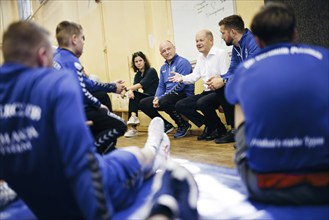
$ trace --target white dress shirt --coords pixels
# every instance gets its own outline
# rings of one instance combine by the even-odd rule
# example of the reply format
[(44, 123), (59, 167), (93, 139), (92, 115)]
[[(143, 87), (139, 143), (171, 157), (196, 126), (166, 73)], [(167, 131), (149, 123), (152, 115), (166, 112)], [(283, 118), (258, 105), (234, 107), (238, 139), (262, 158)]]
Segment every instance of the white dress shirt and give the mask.
[(195, 83), (198, 79), (202, 78), (204, 85), (205, 91), (209, 91), (209, 90), (206, 83), (208, 79), (212, 76), (220, 76), (226, 73), (228, 69), (227, 54), (225, 50), (217, 48), (218, 47), (212, 46), (206, 58), (201, 52), (199, 55), (197, 59), (196, 65), (192, 73), (187, 75), (183, 76), (183, 83), (190, 84), (191, 84)]

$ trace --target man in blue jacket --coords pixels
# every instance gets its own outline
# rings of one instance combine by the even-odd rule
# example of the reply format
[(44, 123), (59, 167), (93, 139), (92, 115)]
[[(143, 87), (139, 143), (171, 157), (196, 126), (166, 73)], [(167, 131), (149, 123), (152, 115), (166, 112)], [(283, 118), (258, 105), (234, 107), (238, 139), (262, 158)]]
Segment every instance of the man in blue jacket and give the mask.
[(269, 3), (253, 18), (251, 29), (261, 49), (259, 53), (239, 66), (236, 70), (234, 79), (226, 86), (226, 96), (229, 102), (236, 105), (235, 123), (237, 128), (235, 161), (239, 172), (251, 199), (268, 203), (281, 204), (314, 204), (329, 203), (329, 116), (328, 87), (329, 51), (324, 48), (293, 43), (296, 38), (296, 19), (292, 8), (286, 5), (277, 3)]
[(72, 74), (78, 78), (80, 83), (84, 101), (85, 112), (88, 120), (92, 121), (92, 125), (90, 127), (95, 139), (95, 145), (99, 153), (105, 154), (115, 149), (115, 146), (117, 138), (123, 135), (127, 129), (127, 127), (123, 119), (110, 112), (108, 108), (97, 99), (93, 94), (100, 91), (108, 93), (108, 92), (121, 93), (124, 88), (123, 81), (120, 80), (114, 83), (103, 83), (95, 81), (87, 77), (83, 67), (78, 59), (83, 54), (84, 40), (85, 39), (81, 25), (74, 22), (62, 21), (57, 25), (56, 32), (56, 38), (59, 46), (56, 51), (54, 57), (54, 67), (57, 69), (65, 69), (70, 70)]
[(222, 37), (228, 47), (233, 45), (232, 54), (230, 66), (227, 73), (220, 77), (213, 77), (209, 79), (207, 83), (209, 88), (216, 91), (217, 96), (220, 101), (222, 108), (223, 108), (227, 124), (231, 126), (232, 129), (226, 134), (221, 137), (215, 139), (215, 143), (220, 144), (225, 143), (234, 142), (234, 106), (227, 102), (224, 94), (226, 82), (227, 83), (232, 80), (235, 70), (238, 65), (246, 60), (251, 57), (259, 51), (259, 48), (252, 33), (246, 28), (245, 28), (243, 19), (238, 15), (232, 15), (222, 19), (219, 23), (220, 30)]
[[(172, 72), (177, 72), (183, 75), (186, 75), (192, 72), (192, 66), (188, 60), (180, 56), (176, 53), (176, 49), (172, 42), (168, 41), (163, 41), (160, 45), (159, 49), (162, 56), (165, 60), (165, 62), (160, 69), (160, 78), (158, 87), (156, 91), (155, 97), (151, 97), (143, 99), (140, 103), (140, 109), (147, 115), (151, 118), (158, 117), (162, 117), (158, 111), (165, 111), (175, 122), (178, 126), (176, 133), (174, 135), (175, 138), (180, 138), (185, 136), (191, 127), (191, 125), (176, 111), (175, 106), (176, 102), (186, 97), (194, 95), (194, 84), (186, 85), (181, 83), (177, 83), (169, 81), (169, 78)], [(165, 129), (166, 133), (170, 132), (174, 129), (173, 125), (169, 122), (167, 120), (163, 119), (165, 123)]]
[[(134, 200), (142, 185), (144, 178), (153, 174), (158, 168), (162, 168), (170, 152), (170, 145), (168, 137), (164, 132), (164, 123), (160, 118), (156, 118), (151, 121), (147, 140), (143, 148), (133, 146), (121, 148), (102, 157), (96, 153), (91, 133), (85, 123), (81, 90), (75, 75), (68, 70), (55, 70), (52, 66), (53, 51), (49, 39), (49, 33), (34, 23), (26, 21), (20, 21), (10, 25), (3, 35), (3, 47), (4, 63), (0, 68), (0, 183), (4, 180), (28, 206), (38, 219), (82, 219), (95, 220), (102, 219), (107, 220), (112, 218), (115, 213), (128, 207)], [(193, 179), (187, 170), (180, 167), (182, 178), (175, 177), (173, 170), (177, 164), (171, 163), (172, 168), (164, 171), (162, 175), (169, 176), (166, 180), (170, 185), (157, 184), (161, 191), (154, 198), (154, 204), (151, 215), (161, 214), (161, 207), (169, 206), (159, 201), (163, 190), (174, 185), (170, 182), (174, 180), (176, 184), (182, 184), (188, 188)], [(197, 218), (195, 199), (191, 208), (187, 205), (177, 209), (173, 216), (182, 218), (186, 212)], [(179, 202), (182, 197), (179, 192), (169, 197), (177, 204), (187, 203), (189, 193), (184, 190), (188, 197), (183, 195), (183, 201)], [(1, 208), (3, 201), (0, 193)]]

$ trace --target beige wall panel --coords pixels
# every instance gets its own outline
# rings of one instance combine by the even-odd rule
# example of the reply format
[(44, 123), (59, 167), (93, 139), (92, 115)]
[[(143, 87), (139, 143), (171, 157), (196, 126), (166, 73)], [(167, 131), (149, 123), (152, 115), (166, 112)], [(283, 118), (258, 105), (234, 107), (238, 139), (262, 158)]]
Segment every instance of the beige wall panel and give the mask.
[(78, 22), (78, 16), (77, 3), (74, 1), (47, 1), (40, 9), (37, 4), (33, 4), (33, 9), (35, 13), (32, 19), (47, 29), (51, 34), (51, 40), (54, 46), (57, 46), (57, 42), (56, 40), (55, 33), (56, 27), (61, 21), (66, 20)]
[(118, 79), (122, 79), (126, 81), (127, 85), (131, 85), (133, 82), (134, 73), (130, 67), (131, 63), (130, 62), (132, 53), (138, 51), (143, 51), (146, 55), (152, 61), (151, 57), (149, 56), (148, 37), (145, 21), (144, 1), (105, 1), (102, 3), (104, 16), (104, 28), (106, 35), (107, 50), (108, 54), (109, 71), (112, 81)]
[(19, 20), (18, 11), (18, 9), (16, 1), (6, 1), (0, 0), (0, 66), (3, 62), (2, 43), (3, 36), (3, 32), (7, 29), (8, 25), (14, 21), (15, 21)]
[(171, 15), (170, 1), (164, 1), (158, 0), (160, 1), (145, 1), (145, 8), (148, 13), (145, 17), (145, 22), (146, 22), (149, 40), (150, 54), (153, 59), (152, 65), (159, 71), (160, 67), (163, 65), (164, 61), (163, 57), (160, 55), (159, 48), (159, 44), (165, 40), (169, 40), (173, 42), (174, 37), (173, 36), (173, 31)]
[(79, 22), (82, 26), (84, 30), (85, 40), (84, 52), (80, 59), (81, 62), (85, 69), (88, 74), (94, 74), (98, 76), (102, 81), (107, 82), (109, 81), (110, 77), (108, 73), (106, 54), (105, 47), (104, 31), (103, 27), (101, 6), (97, 4), (92, 1), (79, 1), (78, 6), (77, 4), (79, 15), (78, 13)]
[(241, 16), (243, 18), (245, 25), (245, 27), (250, 28), (250, 25), (254, 15), (257, 13), (264, 4), (264, 0), (237, 0), (236, 2), (236, 6), (237, 14)]

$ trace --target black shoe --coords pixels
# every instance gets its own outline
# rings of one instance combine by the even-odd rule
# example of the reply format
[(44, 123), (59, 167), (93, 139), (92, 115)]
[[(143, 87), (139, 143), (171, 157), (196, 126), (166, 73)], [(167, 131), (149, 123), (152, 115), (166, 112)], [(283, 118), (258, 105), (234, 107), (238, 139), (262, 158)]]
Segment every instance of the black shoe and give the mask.
[(234, 131), (232, 130), (230, 131), (224, 135), (220, 137), (215, 139), (215, 143), (218, 144), (230, 143), (235, 142), (234, 135)]
[(213, 140), (220, 137), (227, 132), (225, 130), (225, 132), (218, 130), (220, 129), (216, 129), (212, 132), (207, 136), (206, 136), (205, 140), (209, 141), (212, 140)]
[(208, 135), (208, 127), (205, 127), (202, 134), (197, 137), (197, 140), (205, 140), (205, 139)]
[(167, 134), (171, 132), (174, 128), (174, 126), (172, 124), (168, 123), (169, 124), (165, 124), (165, 127), (164, 132)]

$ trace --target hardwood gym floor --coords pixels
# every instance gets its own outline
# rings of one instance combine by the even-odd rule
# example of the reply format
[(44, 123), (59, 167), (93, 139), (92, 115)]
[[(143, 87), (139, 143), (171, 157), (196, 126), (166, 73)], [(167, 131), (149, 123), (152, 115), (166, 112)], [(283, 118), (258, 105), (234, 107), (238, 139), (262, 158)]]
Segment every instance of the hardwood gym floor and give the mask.
[[(233, 143), (225, 144), (215, 144), (214, 141), (197, 141), (197, 133), (192, 130), (191, 134), (189, 134), (185, 137), (178, 139), (174, 139), (173, 135), (175, 131), (173, 131), (168, 135), (170, 139), (171, 143), (171, 157), (175, 158), (184, 159), (191, 160), (189, 161), (204, 163), (232, 168), (234, 167), (233, 158), (234, 149), (233, 147)], [(140, 129), (138, 137), (129, 138), (121, 137), (118, 139), (117, 146), (118, 148), (124, 146), (134, 146), (143, 147), (147, 137), (146, 129)]]

